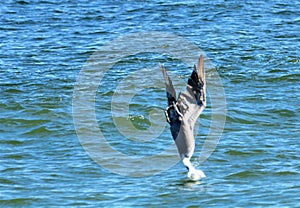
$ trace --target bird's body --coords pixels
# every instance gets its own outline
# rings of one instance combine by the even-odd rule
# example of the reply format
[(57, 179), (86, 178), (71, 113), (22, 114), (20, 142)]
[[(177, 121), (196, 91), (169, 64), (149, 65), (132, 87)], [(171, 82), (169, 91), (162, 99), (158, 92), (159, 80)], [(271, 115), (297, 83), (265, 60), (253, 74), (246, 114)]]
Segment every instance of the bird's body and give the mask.
[(166, 117), (167, 121), (170, 125), (171, 133), (177, 147), (180, 156), (185, 166), (188, 170), (188, 177), (193, 180), (198, 180), (206, 175), (200, 170), (196, 170), (191, 163), (190, 160), (194, 152), (195, 146), (195, 141), (193, 133), (195, 124), (199, 116), (206, 106), (206, 86), (204, 69), (203, 62), (203, 56), (201, 55), (198, 61), (198, 67), (194, 66), (194, 69), (189, 79), (186, 91), (182, 93), (179, 93), (178, 99), (176, 99), (176, 92), (173, 86), (172, 82), (170, 78), (167, 74), (166, 70), (164, 66), (160, 66), (162, 72), (165, 80), (166, 86), (166, 91), (168, 102), (168, 106), (165, 112)]

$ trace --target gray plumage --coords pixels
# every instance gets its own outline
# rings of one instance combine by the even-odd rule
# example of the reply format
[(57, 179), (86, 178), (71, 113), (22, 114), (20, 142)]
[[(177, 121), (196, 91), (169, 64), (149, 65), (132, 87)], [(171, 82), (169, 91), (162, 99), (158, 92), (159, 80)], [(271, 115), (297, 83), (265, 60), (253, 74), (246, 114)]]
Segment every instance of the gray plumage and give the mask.
[(177, 147), (180, 156), (184, 164), (188, 170), (188, 176), (192, 179), (197, 179), (197, 173), (200, 178), (205, 177), (203, 172), (194, 168), (190, 162), (190, 158), (192, 157), (194, 151), (195, 145), (195, 141), (193, 133), (196, 121), (206, 106), (206, 85), (204, 67), (203, 61), (203, 57), (201, 54), (198, 60), (198, 68), (194, 64), (194, 69), (188, 81), (187, 87), (185, 92), (179, 94), (178, 99), (176, 99), (176, 92), (170, 78), (167, 74), (165, 67), (161, 65), (160, 68), (163, 74), (165, 80), (166, 88), (166, 93), (168, 102), (168, 106), (165, 111), (167, 121), (170, 125), (171, 133)]

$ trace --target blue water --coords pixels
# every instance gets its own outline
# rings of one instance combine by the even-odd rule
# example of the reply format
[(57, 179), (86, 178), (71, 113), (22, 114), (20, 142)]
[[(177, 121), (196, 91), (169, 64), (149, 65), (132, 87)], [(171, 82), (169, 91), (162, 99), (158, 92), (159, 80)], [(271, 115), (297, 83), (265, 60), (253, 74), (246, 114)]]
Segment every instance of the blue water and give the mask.
[[(9, 0), (0, 2), (0, 97), (0, 207), (56, 207), (60, 206), (89, 207), (300, 207), (300, 109), (299, 105), (300, 87), (300, 2), (295, 0), (286, 2), (278, 1), (180, 1), (99, 1)], [(145, 177), (133, 177), (116, 174), (96, 163), (85, 151), (76, 133), (72, 106), (74, 87), (79, 74), (92, 54), (121, 36), (148, 31), (166, 32), (184, 38), (202, 49), (213, 64), (221, 79), (225, 92), (227, 110), (225, 127), (215, 152), (200, 166), (208, 177), (199, 183), (187, 181), (184, 167), (179, 163), (161, 172)], [(111, 70), (105, 74), (102, 85), (96, 90), (96, 112), (97, 124), (113, 148), (127, 155), (143, 156), (158, 152), (173, 143), (167, 124), (157, 139), (147, 142), (125, 138), (113, 122), (111, 111), (111, 102), (116, 86), (134, 71), (155, 66), (160, 62), (165, 63), (171, 74), (187, 79), (191, 69), (186, 64), (162, 54), (141, 53), (126, 57), (114, 64)], [(147, 132), (153, 122), (149, 117), (152, 108), (164, 110), (166, 104), (163, 87), (145, 89), (131, 100), (129, 117), (119, 113), (121, 121), (130, 120), (137, 129)], [(207, 108), (201, 116), (193, 162), (196, 163), (209, 127), (212, 107), (209, 102)], [(189, 54), (188, 50), (178, 43), (177, 50)], [(111, 166), (118, 166), (119, 159), (108, 161)], [(157, 116), (163, 119), (163, 111)]]

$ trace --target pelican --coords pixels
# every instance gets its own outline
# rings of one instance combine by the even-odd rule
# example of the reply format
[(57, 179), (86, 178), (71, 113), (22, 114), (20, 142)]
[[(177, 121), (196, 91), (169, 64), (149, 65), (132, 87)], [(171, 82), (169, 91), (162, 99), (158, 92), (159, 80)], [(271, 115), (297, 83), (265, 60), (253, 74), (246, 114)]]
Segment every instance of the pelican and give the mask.
[(195, 149), (195, 141), (193, 133), (196, 121), (206, 106), (206, 85), (204, 67), (203, 55), (200, 55), (198, 62), (198, 66), (194, 65), (194, 69), (191, 75), (188, 80), (186, 91), (178, 94), (178, 98), (176, 101), (176, 92), (173, 86), (172, 82), (170, 78), (167, 74), (166, 69), (163, 65), (160, 65), (160, 70), (162, 71), (165, 82), (166, 87), (166, 91), (168, 106), (165, 111), (166, 120), (170, 125), (170, 130), (173, 138), (177, 147), (179, 155), (184, 165), (188, 171), (187, 175), (189, 179), (196, 181), (206, 177), (202, 171), (195, 168), (190, 161)]

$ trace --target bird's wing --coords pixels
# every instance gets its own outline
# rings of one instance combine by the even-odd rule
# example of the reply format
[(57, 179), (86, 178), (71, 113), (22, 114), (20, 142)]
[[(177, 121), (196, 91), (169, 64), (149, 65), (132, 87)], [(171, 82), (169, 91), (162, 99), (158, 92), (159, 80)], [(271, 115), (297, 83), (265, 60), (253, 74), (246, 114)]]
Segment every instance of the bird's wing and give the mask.
[(204, 63), (203, 56), (201, 55), (198, 60), (198, 68), (194, 64), (194, 69), (189, 79), (188, 80), (188, 84), (185, 92), (181, 93), (180, 94), (177, 101), (177, 105), (183, 117), (182, 120), (187, 121), (191, 126), (193, 128), (196, 121), (199, 116), (206, 106), (206, 85), (204, 67)]
[(165, 114), (167, 122), (170, 124), (170, 128), (173, 139), (176, 140), (177, 137), (179, 133), (181, 124), (180, 117), (180, 113), (176, 105), (176, 92), (173, 86), (172, 82), (170, 78), (167, 74), (166, 69), (163, 65), (160, 65), (160, 68), (163, 74), (165, 81), (166, 89), (166, 93), (168, 101), (168, 106), (165, 111)]
[(166, 91), (168, 102), (168, 106), (172, 105), (174, 101), (175, 104), (176, 102), (176, 92), (173, 85), (171, 80), (169, 76), (167, 75), (166, 68), (162, 65), (161, 64), (159, 65), (161, 70), (163, 74), (164, 80), (165, 78)]

